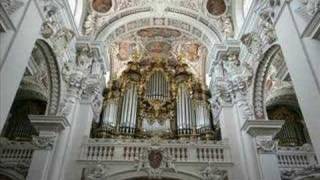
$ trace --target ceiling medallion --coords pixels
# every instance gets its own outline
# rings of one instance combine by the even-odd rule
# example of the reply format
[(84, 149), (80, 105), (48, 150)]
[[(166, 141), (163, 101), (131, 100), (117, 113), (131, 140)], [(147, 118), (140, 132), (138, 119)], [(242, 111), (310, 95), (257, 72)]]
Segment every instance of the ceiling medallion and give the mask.
[(219, 16), (223, 14), (226, 10), (226, 5), (224, 0), (208, 0), (207, 3), (207, 9), (209, 13), (215, 16)]
[(100, 13), (104, 13), (108, 12), (111, 8), (112, 6), (112, 0), (93, 0), (92, 3), (92, 8), (96, 11)]

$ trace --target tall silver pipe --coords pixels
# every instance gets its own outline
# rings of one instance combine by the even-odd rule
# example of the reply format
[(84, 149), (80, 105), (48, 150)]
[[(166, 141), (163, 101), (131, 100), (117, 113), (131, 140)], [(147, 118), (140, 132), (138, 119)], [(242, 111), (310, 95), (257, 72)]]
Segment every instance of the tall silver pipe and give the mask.
[(127, 115), (127, 107), (128, 101), (127, 103), (128, 99), (127, 101), (128, 97), (128, 88), (125, 93), (123, 98), (124, 98), (122, 105), (121, 119), (120, 123), (120, 127), (121, 127), (125, 126)]
[(181, 89), (181, 114), (182, 122), (181, 120), (182, 129), (184, 129), (184, 121), (185, 117), (184, 116), (184, 92), (182, 88)]
[(133, 91), (134, 85), (130, 85), (129, 97), (129, 101), (128, 108), (129, 106), (128, 113), (128, 120), (126, 124), (126, 127), (129, 127), (129, 128), (127, 128), (127, 132), (129, 132), (129, 129), (132, 127), (130, 127), (131, 123), (132, 119), (132, 110), (133, 106), (132, 108), (133, 104)]
[(137, 88), (138, 87), (134, 86), (133, 102), (133, 107), (132, 122), (131, 126), (134, 130), (136, 124), (136, 120), (137, 108), (138, 102), (137, 104), (138, 99), (137, 94)]

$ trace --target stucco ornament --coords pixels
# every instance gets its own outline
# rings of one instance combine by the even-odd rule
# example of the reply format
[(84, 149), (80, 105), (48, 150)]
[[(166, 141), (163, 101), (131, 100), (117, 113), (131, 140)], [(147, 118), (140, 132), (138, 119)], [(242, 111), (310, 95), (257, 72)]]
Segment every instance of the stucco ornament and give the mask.
[(75, 35), (75, 33), (71, 30), (65, 27), (63, 27), (57, 31), (52, 37), (51, 39), (53, 46), (54, 51), (58, 54), (56, 55), (60, 55), (68, 48), (69, 44), (74, 37)]
[(277, 145), (276, 146), (276, 141), (273, 140), (272, 137), (257, 137), (256, 142), (257, 151), (260, 153), (274, 153), (276, 149)]
[(260, 36), (259, 36), (257, 32), (252, 32), (245, 34), (241, 37), (241, 41), (246, 47), (249, 53), (250, 53), (256, 56), (260, 57), (262, 54), (262, 40)]
[(108, 176), (107, 169), (108, 169), (107, 166), (104, 165), (100, 162), (98, 162), (96, 166), (93, 168), (92, 172), (87, 175), (87, 178), (90, 180), (102, 180), (102, 179), (106, 180)]
[(33, 144), (37, 147), (41, 149), (50, 150), (52, 150), (53, 146), (55, 142), (55, 137), (57, 136), (33, 136), (32, 139), (32, 144)]
[(0, 168), (3, 169), (8, 170), (12, 170), (17, 172), (21, 174), (22, 175), (27, 176), (30, 165), (30, 161), (26, 160), (22, 160), (18, 162), (13, 160), (14, 161), (4, 161), (0, 160)]
[(209, 162), (207, 167), (201, 171), (200, 172), (201, 177), (203, 177), (200, 179), (205, 180), (223, 180), (225, 179), (227, 175), (226, 176), (226, 171), (221, 170), (216, 167), (215, 167)]
[(320, 166), (318, 165), (311, 165), (307, 167), (302, 169), (297, 170), (293, 169), (289, 169), (281, 171), (281, 178), (286, 180), (303, 179), (312, 179), (316, 176), (315, 175), (320, 173)]
[[(88, 68), (92, 65), (93, 57), (91, 49), (87, 46), (83, 46), (85, 47), (79, 47), (77, 53), (76, 61), (74, 62), (68, 62), (64, 63), (64, 65), (62, 69), (62, 76), (67, 85), (67, 94), (64, 99), (64, 100), (61, 104), (61, 108), (60, 112), (65, 116), (69, 114), (72, 110), (73, 105), (78, 97), (79, 99), (83, 93), (84, 90), (87, 89), (88, 85), (96, 83), (95, 79), (90, 78), (90, 68)], [(88, 89), (87, 92), (89, 91)]]
[(308, 15), (312, 16), (317, 12), (320, 10), (320, 0), (300, 0), (300, 1), (303, 5)]
[(137, 171), (143, 171), (147, 172), (149, 177), (152, 178), (161, 178), (161, 175), (163, 171), (172, 171), (177, 173), (176, 166), (175, 168), (173, 157), (171, 156), (166, 148), (162, 148), (158, 146), (153, 146), (147, 149), (146, 147), (141, 153), (140, 153), (138, 158), (134, 161), (136, 161), (135, 167)]
[(41, 35), (45, 38), (48, 39), (52, 37), (52, 35), (56, 33), (57, 31), (57, 22), (53, 21), (45, 21), (42, 25), (40, 31)]
[(241, 63), (239, 59), (239, 54), (235, 53), (229, 53), (223, 63), (229, 80), (233, 82), (234, 86), (238, 88), (238, 89), (242, 89), (246, 87), (247, 85), (251, 84), (251, 80), (253, 75), (253, 71), (251, 67), (247, 63), (243, 62)]
[(3, 6), (5, 10), (8, 14), (9, 15), (11, 15), (24, 5), (24, 2), (23, 2), (19, 0), (3, 0), (0, 2), (2, 6)]
[[(236, 102), (239, 107), (240, 111), (240, 115), (242, 119), (253, 119), (253, 115), (254, 115), (252, 106), (249, 102), (247, 96), (247, 89), (251, 86), (253, 74), (253, 70), (251, 66), (245, 62), (241, 62), (239, 59), (239, 52), (229, 52), (222, 56), (221, 55), (221, 59), (215, 65), (214, 69), (213, 82), (211, 82), (212, 86), (210, 86), (212, 93), (213, 97), (211, 101), (216, 101), (229, 103)], [(215, 116), (218, 117), (219, 115), (219, 111)]]

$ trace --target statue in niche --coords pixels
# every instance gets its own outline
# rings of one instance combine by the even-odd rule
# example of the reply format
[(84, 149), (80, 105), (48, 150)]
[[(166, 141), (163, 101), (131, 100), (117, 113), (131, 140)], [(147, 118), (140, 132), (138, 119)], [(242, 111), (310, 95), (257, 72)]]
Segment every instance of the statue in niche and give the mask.
[(222, 31), (226, 39), (229, 39), (233, 37), (234, 35), (233, 25), (231, 17), (223, 17), (221, 18), (222, 24), (222, 29), (223, 29)]
[(265, 40), (264, 44), (271, 44), (277, 40), (276, 31), (275, 33), (274, 25), (271, 18), (269, 14), (264, 13), (260, 13), (260, 20), (261, 18), (260, 26), (262, 27), (262, 31), (261, 38)]

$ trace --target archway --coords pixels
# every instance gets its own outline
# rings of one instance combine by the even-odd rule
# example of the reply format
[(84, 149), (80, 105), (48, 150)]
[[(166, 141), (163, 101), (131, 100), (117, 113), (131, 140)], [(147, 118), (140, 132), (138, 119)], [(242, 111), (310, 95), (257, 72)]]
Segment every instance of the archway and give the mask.
[(283, 58), (280, 46), (278, 45), (273, 45), (265, 52), (263, 57), (259, 63), (257, 67), (257, 68), (254, 79), (253, 92), (253, 105), (255, 117), (257, 119), (267, 119), (266, 113), (265, 98), (265, 86), (267, 79), (268, 72), (270, 68), (270, 66), (273, 60), (277, 58)]
[[(128, 171), (124, 172), (120, 172), (112, 175), (108, 177), (108, 180), (140, 180), (140, 178), (144, 178), (147, 180), (148, 178), (159, 179), (159, 177), (153, 177), (148, 176), (147, 172), (143, 171)], [(162, 172), (160, 178), (166, 180), (198, 180), (202, 178), (198, 175), (193, 174), (189, 172), (180, 171), (177, 173), (173, 172), (169, 172), (165, 171), (166, 172)]]
[(13, 140), (31, 140), (33, 135), (37, 135), (37, 133), (31, 124), (28, 118), (28, 114), (41, 115), (57, 115), (60, 95), (60, 77), (58, 65), (54, 54), (50, 46), (44, 40), (37, 40), (33, 49), (31, 56), (20, 85), (3, 130), (1, 135)]

